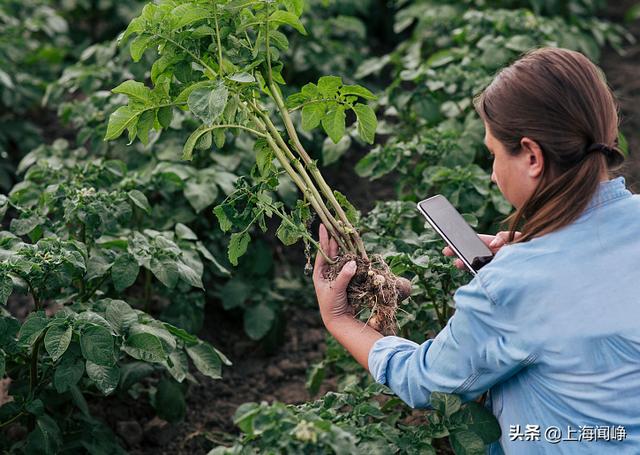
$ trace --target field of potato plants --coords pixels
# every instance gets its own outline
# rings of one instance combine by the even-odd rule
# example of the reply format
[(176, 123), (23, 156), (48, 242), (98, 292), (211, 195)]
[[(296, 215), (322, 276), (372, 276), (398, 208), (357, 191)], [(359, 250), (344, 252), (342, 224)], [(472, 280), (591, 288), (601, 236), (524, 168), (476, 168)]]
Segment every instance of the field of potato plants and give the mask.
[[(0, 453), (180, 454), (480, 454), (505, 431), (482, 402), (463, 403), (458, 396), (433, 391), (430, 410), (411, 409), (368, 375), (322, 327), (310, 274), (318, 246), (318, 225), (323, 222), (344, 253), (380, 261), (380, 268), (412, 281), (411, 297), (398, 305), (397, 326), (382, 327), (419, 343), (438, 334), (453, 313), (452, 293), (471, 278), (442, 254), (443, 243), (415, 209), (417, 200), (443, 193), (478, 232), (495, 233), (512, 208), (490, 181), (491, 160), (483, 144), (484, 127), (471, 102), (498, 70), (532, 47), (557, 46), (578, 50), (600, 64), (621, 101), (623, 122), (620, 143), (631, 164), (624, 172), (630, 187), (640, 189), (637, 152), (640, 148), (640, 4), (636, 1), (574, 0), (99, 0), (1, 0), (0, 5)], [(363, 303), (362, 320), (371, 316), (371, 307)]]

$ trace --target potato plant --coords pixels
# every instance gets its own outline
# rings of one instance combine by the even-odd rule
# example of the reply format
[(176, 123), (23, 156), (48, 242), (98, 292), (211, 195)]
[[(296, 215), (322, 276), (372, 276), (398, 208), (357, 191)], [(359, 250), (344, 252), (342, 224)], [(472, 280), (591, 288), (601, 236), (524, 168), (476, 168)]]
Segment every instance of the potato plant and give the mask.
[(485, 454), (485, 445), (497, 440), (502, 432), (492, 414), (476, 402), (462, 404), (458, 397), (437, 392), (431, 394), (432, 409), (422, 417), (421, 425), (407, 425), (406, 421), (410, 416), (409, 410), (396, 398), (386, 396), (388, 389), (376, 383), (365, 387), (349, 386), (342, 393), (329, 392), (320, 400), (299, 405), (245, 403), (238, 408), (233, 421), (240, 428), (242, 435), (233, 447), (219, 447), (211, 451), (209, 455), (239, 454), (274, 451), (285, 454), (311, 453), (345, 455), (375, 453), (436, 454), (434, 440), (448, 437), (456, 454)]
[[(398, 294), (395, 277), (389, 273), (386, 265), (378, 256), (370, 262), (360, 235), (355, 227), (355, 210), (342, 194), (331, 189), (300, 141), (293, 119), (294, 111), (301, 111), (301, 128), (308, 131), (321, 126), (333, 142), (337, 143), (345, 134), (347, 114), (350, 110), (355, 117), (360, 138), (367, 143), (373, 143), (377, 122), (375, 111), (365, 102), (376, 98), (370, 91), (358, 85), (345, 85), (340, 77), (324, 76), (285, 99), (280, 86), (284, 84), (280, 55), (288, 46), (287, 37), (279, 30), (286, 25), (303, 34), (307, 33), (300, 19), (304, 4), (301, 0), (263, 1), (244, 0), (180, 2), (164, 0), (145, 5), (141, 15), (132, 21), (122, 36), (122, 42), (136, 35), (129, 44), (132, 59), (139, 60), (147, 49), (157, 49), (157, 56), (151, 68), (151, 89), (140, 81), (127, 80), (111, 91), (128, 96), (129, 102), (115, 111), (110, 117), (105, 140), (115, 139), (127, 130), (130, 142), (137, 138), (146, 144), (151, 130), (160, 131), (169, 127), (175, 108), (188, 109), (202, 124), (186, 138), (182, 158), (189, 160), (197, 149), (221, 148), (226, 140), (226, 132), (251, 134), (255, 139), (256, 165), (250, 177), (238, 180), (236, 192), (215, 208), (220, 227), (225, 232), (232, 231), (228, 251), (229, 260), (234, 265), (246, 251), (251, 238), (249, 229), (256, 224), (266, 231), (265, 218), (276, 216), (282, 219), (276, 234), (284, 244), (290, 245), (301, 239), (317, 248), (327, 261), (338, 268), (347, 259), (359, 259), (358, 278), (350, 286), (350, 296), (356, 295), (356, 282), (362, 282), (358, 300), (350, 298), (355, 307), (368, 307), (377, 326), (386, 331), (393, 331)], [(343, 259), (328, 258), (307, 230), (312, 214), (316, 214), (340, 247)], [(290, 212), (270, 195), (282, 178), (291, 179), (303, 196)], [(275, 122), (281, 122), (286, 133), (280, 130)]]
[[(0, 407), (0, 428), (11, 426), (28, 430), (27, 439), (15, 441), (11, 449), (32, 453), (52, 453), (81, 447), (89, 451), (119, 452), (116, 441), (99, 422), (91, 418), (85, 396), (118, 394), (124, 397), (134, 385), (143, 381), (159, 415), (171, 421), (181, 418), (186, 404), (180, 383), (196, 380), (189, 370), (189, 358), (199, 372), (211, 378), (220, 378), (222, 363), (230, 364), (229, 360), (214, 347), (179, 327), (156, 319), (142, 309), (149, 309), (152, 279), (168, 288), (202, 288), (203, 259), (221, 267), (189, 228), (178, 221), (170, 230), (156, 231), (142, 227), (141, 220), (153, 210), (144, 193), (138, 190), (125, 164), (118, 160), (76, 160), (87, 151), (68, 151), (60, 140), (51, 147), (41, 147), (25, 157), (17, 168), (25, 177), (8, 195), (0, 197), (0, 215), (11, 213), (10, 231), (0, 231), (0, 376), (10, 378), (8, 393), (13, 400)], [(3, 308), (12, 295), (12, 308), (29, 313), (22, 322)]]

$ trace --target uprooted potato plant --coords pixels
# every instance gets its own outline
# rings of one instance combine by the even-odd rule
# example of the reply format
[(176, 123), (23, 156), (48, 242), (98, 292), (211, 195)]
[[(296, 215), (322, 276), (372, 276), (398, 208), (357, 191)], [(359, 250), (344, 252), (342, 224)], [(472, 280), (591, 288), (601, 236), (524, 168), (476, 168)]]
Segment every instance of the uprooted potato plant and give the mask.
[[(335, 276), (346, 260), (357, 258), (358, 271), (348, 290), (355, 314), (365, 310), (370, 323), (386, 333), (394, 332), (396, 307), (401, 296), (398, 278), (393, 275), (381, 257), (369, 257), (356, 227), (357, 212), (342, 194), (330, 188), (300, 140), (293, 122), (298, 110), (301, 115), (301, 127), (308, 131), (321, 126), (335, 144), (345, 135), (347, 111), (354, 111), (359, 136), (366, 143), (373, 144), (377, 123), (376, 115), (367, 102), (376, 98), (369, 90), (358, 85), (344, 85), (340, 77), (324, 76), (285, 99), (281, 89), (285, 84), (280, 56), (288, 47), (288, 39), (279, 29), (283, 26), (292, 27), (304, 35), (306, 31), (300, 19), (303, 8), (303, 0), (255, 1), (251, 0), (177, 2), (172, 0), (162, 0), (145, 6), (140, 16), (134, 18), (119, 40), (128, 41), (132, 58), (138, 62), (147, 50), (156, 50), (155, 59), (150, 71), (152, 88), (140, 81), (128, 80), (113, 89), (114, 93), (128, 95), (128, 104), (119, 108), (111, 115), (105, 140), (116, 139), (127, 129), (130, 141), (137, 139), (146, 144), (164, 129), (170, 128), (173, 117), (189, 110), (199, 124), (185, 141), (182, 158), (191, 160), (195, 150), (209, 150), (214, 146), (220, 149), (231, 135), (250, 134), (255, 138), (256, 164), (250, 174), (240, 178), (233, 193), (214, 210), (222, 230), (231, 233), (228, 254), (230, 262), (235, 265), (251, 241), (250, 228), (256, 224), (266, 232), (266, 219), (277, 215), (281, 220), (276, 236), (287, 246), (303, 239), (308, 254), (312, 245), (330, 262), (329, 277)], [(341, 248), (337, 258), (328, 257), (309, 233), (309, 226), (315, 213)], [(283, 179), (290, 179), (299, 189), (301, 197), (290, 211), (272, 196)]]

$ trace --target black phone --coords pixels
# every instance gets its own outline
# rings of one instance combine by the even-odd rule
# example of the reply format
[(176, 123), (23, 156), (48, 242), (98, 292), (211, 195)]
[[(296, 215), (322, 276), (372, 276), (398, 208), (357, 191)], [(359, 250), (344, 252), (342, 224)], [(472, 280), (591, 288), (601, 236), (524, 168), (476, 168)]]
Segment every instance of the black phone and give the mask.
[(437, 195), (418, 202), (418, 209), (426, 218), (429, 223), (440, 236), (444, 239), (447, 244), (463, 262), (470, 272), (475, 274), (494, 257), (491, 251), (451, 203), (443, 195)]

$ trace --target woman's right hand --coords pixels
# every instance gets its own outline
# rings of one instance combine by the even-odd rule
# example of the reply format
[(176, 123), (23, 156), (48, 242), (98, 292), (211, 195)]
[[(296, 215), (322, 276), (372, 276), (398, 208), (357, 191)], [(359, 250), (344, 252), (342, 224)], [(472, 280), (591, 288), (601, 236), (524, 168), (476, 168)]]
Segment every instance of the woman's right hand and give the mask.
[[(494, 255), (505, 245), (508, 243), (509, 231), (501, 231), (495, 235), (479, 234), (480, 239), (487, 245)], [(442, 251), (445, 256), (452, 257), (456, 256), (452, 249), (447, 245)], [(465, 270), (466, 267), (460, 258), (456, 258), (454, 264), (458, 269)], [(514, 239), (518, 239), (522, 234), (516, 230)]]

